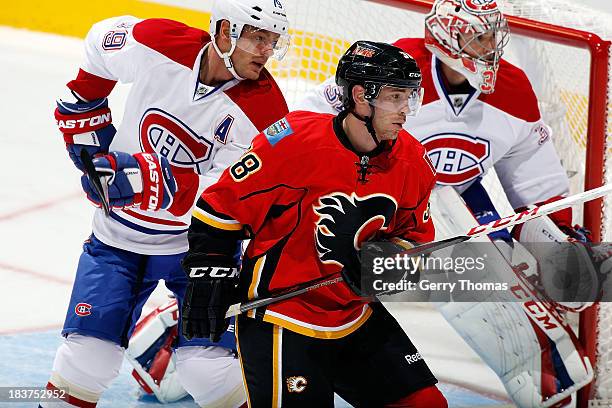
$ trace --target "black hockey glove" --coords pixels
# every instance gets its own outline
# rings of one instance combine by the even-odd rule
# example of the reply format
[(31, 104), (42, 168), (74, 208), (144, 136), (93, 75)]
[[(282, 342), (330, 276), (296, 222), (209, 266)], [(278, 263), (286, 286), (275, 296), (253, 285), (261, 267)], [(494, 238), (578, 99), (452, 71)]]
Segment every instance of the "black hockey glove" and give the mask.
[(360, 251), (354, 253), (354, 256), (348, 257), (347, 261), (342, 270), (341, 275), (348, 286), (356, 295), (366, 298), (374, 298), (375, 295), (392, 294), (398, 292), (388, 291), (376, 291), (373, 285), (374, 279), (381, 279), (385, 282), (394, 283), (404, 280), (414, 282), (418, 282), (420, 275), (418, 264), (408, 263), (408, 268), (398, 268), (394, 266), (375, 273), (374, 270), (375, 259), (393, 258), (411, 248), (415, 246), (412, 243), (396, 238), (392, 240), (383, 239), (377, 242), (364, 242)]
[(183, 267), (189, 279), (182, 308), (182, 335), (189, 340), (193, 338), (209, 338), (213, 342), (218, 342), (229, 325), (229, 319), (224, 318), (229, 306), (237, 301), (236, 287), (238, 283), (238, 267), (233, 259), (221, 256), (216, 257), (205, 254), (188, 254), (183, 261)]

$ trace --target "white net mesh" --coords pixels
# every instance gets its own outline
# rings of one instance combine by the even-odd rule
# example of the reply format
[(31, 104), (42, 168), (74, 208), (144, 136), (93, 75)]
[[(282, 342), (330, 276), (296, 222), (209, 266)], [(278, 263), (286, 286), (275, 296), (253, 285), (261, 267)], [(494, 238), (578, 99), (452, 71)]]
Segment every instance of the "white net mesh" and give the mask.
[[(280, 63), (273, 61), (269, 67), (288, 97), (290, 107), (309, 88), (334, 74), (338, 59), (350, 44), (359, 39), (390, 41), (403, 37), (423, 37), (423, 14), (361, 0), (308, 0), (284, 0), (284, 4), (290, 17), (292, 29), (292, 45), (288, 54)], [(589, 97), (590, 55), (587, 50), (532, 38), (513, 35), (505, 58), (524, 69), (533, 83), (545, 119), (553, 128), (555, 145), (571, 180), (571, 193), (584, 191)], [(594, 33), (605, 39), (612, 38), (612, 18), (600, 12), (562, 0), (507, 0), (501, 5), (505, 13), (534, 20)], [(609, 343), (612, 336), (612, 305), (608, 304), (600, 307), (598, 330), (598, 340), (597, 390), (599, 398), (612, 398), (612, 348)], [(512, 211), (494, 173), (487, 176), (485, 183), (493, 194), (495, 203), (503, 214)], [(612, 105), (608, 102), (607, 123), (607, 143), (605, 149), (606, 182), (612, 183)], [(612, 241), (612, 197), (606, 197), (603, 209), (604, 220), (602, 226), (605, 240)], [(582, 210), (575, 211), (575, 223), (582, 223)], [(611, 83), (601, 83), (596, 85), (610, 93)]]

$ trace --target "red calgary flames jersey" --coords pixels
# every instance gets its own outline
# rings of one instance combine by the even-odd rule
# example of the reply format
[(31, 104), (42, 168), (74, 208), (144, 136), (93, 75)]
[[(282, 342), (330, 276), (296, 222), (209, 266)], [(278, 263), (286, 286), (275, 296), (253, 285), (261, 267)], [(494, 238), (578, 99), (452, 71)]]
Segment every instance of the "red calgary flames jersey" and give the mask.
[[(193, 214), (196, 219), (216, 228), (235, 231), (245, 228), (250, 232), (251, 240), (244, 254), (240, 276), (240, 289), (244, 298), (252, 299), (267, 296), (276, 291), (339, 272), (349, 256), (366, 240), (397, 237), (417, 242), (428, 242), (434, 238), (434, 227), (428, 209), (430, 192), (435, 182), (435, 173), (422, 145), (402, 129), (394, 146), (369, 158), (367, 181), (359, 181), (361, 156), (352, 150), (338, 118), (332, 115), (298, 111), (275, 123), (254, 139), (252, 147), (241, 159), (224, 172), (220, 180), (205, 191)], [(351, 333), (365, 322), (371, 313), (370, 307), (344, 284), (340, 283), (315, 290), (249, 314), (307, 336), (323, 338), (339, 338)]]

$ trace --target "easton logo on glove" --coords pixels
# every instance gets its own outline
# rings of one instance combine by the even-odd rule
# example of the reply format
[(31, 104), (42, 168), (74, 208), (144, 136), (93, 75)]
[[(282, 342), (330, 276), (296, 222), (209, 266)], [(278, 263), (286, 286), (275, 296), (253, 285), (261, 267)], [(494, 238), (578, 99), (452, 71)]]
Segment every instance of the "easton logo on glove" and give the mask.
[(93, 116), (88, 112), (81, 115), (71, 115), (74, 116), (83, 116), (76, 119), (61, 119), (63, 116), (56, 112), (56, 122), (60, 130), (64, 132), (75, 128), (88, 131), (97, 129), (104, 126), (109, 125), (112, 121), (110, 110), (108, 108), (103, 110), (101, 114)]
[(238, 268), (234, 267), (222, 267), (205, 266), (201, 267), (194, 267), (190, 268), (189, 277), (194, 278), (227, 278), (225, 277), (232, 278), (238, 276)]
[(144, 183), (149, 186), (148, 203), (147, 208), (150, 212), (159, 208), (161, 179), (160, 170), (156, 160), (151, 156), (153, 155), (147, 153), (143, 153), (142, 156), (148, 165), (149, 171), (149, 183)]

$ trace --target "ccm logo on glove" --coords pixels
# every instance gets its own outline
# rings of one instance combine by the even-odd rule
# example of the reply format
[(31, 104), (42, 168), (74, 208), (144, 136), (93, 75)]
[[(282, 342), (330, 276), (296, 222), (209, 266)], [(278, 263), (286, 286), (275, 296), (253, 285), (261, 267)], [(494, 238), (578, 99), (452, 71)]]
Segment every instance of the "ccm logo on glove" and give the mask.
[(234, 267), (218, 267), (206, 266), (204, 267), (194, 267), (190, 268), (189, 277), (194, 278), (200, 278), (204, 277), (215, 278), (225, 278), (227, 277), (232, 278), (238, 276), (238, 268)]

